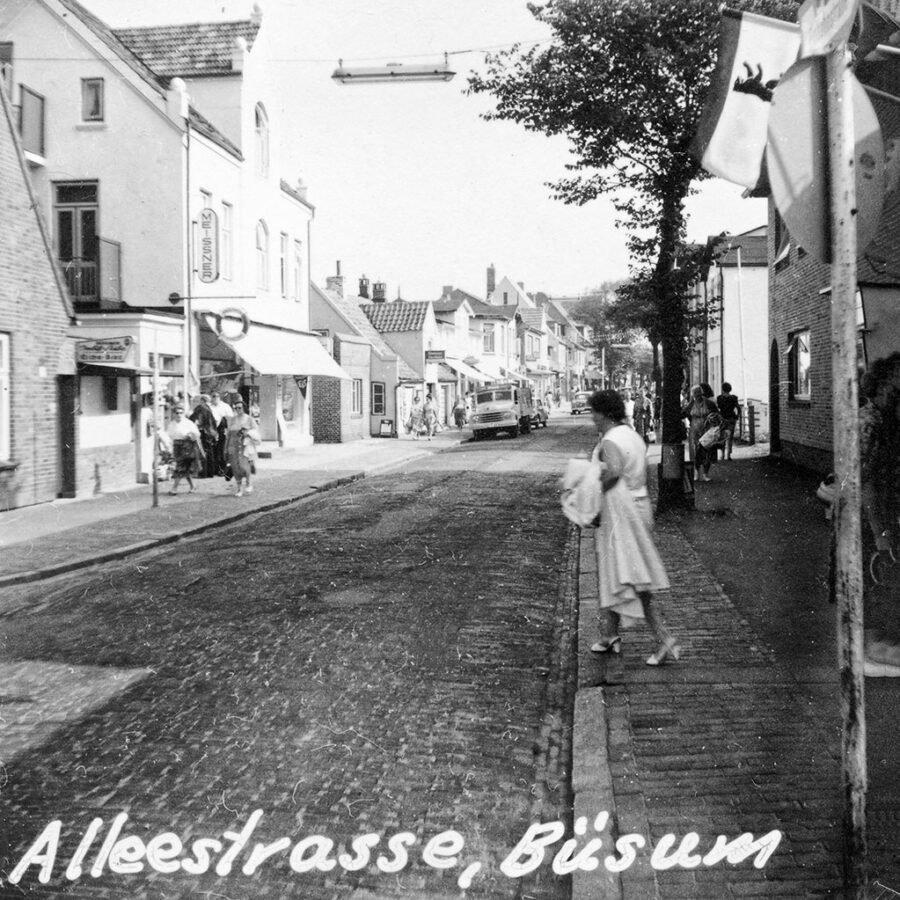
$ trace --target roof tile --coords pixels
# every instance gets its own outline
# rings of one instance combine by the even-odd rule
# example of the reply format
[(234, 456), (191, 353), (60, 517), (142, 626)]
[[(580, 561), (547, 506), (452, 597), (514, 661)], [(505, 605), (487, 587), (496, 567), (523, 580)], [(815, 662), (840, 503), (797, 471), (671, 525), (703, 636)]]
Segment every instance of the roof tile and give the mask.
[(407, 301), (399, 299), (389, 302), (364, 304), (360, 307), (373, 325), (379, 332), (384, 333), (422, 330), (431, 301)]
[(113, 33), (156, 73), (165, 77), (227, 75), (232, 73), (232, 53), (237, 38), (244, 38), (251, 49), (260, 26), (248, 20), (225, 22), (210, 22), (122, 29), (116, 29)]

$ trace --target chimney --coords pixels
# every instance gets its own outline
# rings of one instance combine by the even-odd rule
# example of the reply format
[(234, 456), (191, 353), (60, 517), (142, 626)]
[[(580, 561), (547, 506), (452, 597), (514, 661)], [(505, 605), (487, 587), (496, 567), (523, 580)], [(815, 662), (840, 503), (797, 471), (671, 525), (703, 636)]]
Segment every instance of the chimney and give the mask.
[(442, 288), (442, 296), (450, 297), (452, 295), (453, 287), (452, 285), (444, 285)]
[(248, 54), (248, 47), (246, 39), (239, 35), (235, 40), (231, 50), (231, 68), (232, 72), (239, 73), (243, 73), (247, 52)]
[(359, 280), (359, 297), (369, 299), (369, 280), (363, 275)]
[(494, 291), (496, 286), (496, 275), (493, 262), (487, 269), (487, 292), (486, 296), (488, 299)]
[(520, 282), (517, 282), (517, 286), (518, 286), (520, 290), (524, 292), (524, 282)]
[(169, 118), (175, 121), (186, 119), (189, 114), (189, 103), (190, 99), (187, 89), (185, 81), (179, 77), (175, 77), (170, 81), (169, 86), (166, 92), (166, 110)]
[(261, 25), (263, 16), (262, 9), (258, 3), (254, 3), (251, 14), (251, 24), (258, 27)]
[(326, 277), (326, 285), (327, 289), (332, 291), (340, 297), (344, 298), (344, 279), (341, 273), (341, 265), (340, 261), (336, 261), (336, 275)]
[(386, 284), (383, 282), (373, 282), (373, 291), (372, 298), (373, 302), (378, 302), (382, 303), (386, 301)]

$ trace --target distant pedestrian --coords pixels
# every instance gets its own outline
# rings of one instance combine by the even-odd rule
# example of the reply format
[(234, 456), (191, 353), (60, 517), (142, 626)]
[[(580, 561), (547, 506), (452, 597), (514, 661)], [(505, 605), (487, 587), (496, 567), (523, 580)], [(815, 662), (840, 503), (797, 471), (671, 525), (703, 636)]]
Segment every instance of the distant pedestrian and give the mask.
[(548, 389), (544, 396), (544, 402), (548, 412), (551, 407), (553, 400), (553, 395), (552, 391)]
[(561, 404), (561, 392), (557, 389), (554, 393), (554, 404), (556, 408), (559, 408)]
[(199, 431), (205, 458), (199, 477), (212, 477), (217, 473), (216, 457), (216, 450), (218, 438), (216, 420), (209, 406), (211, 395), (201, 394), (198, 403), (189, 417), (197, 427)]
[(177, 403), (173, 409), (173, 418), (167, 426), (166, 435), (171, 442), (175, 468), (173, 475), (173, 484), (168, 494), (175, 495), (182, 478), (186, 479), (189, 487), (189, 494), (194, 492), (193, 478), (197, 475), (204, 457), (200, 433), (196, 425), (190, 419), (186, 418), (183, 404)]
[(220, 392), (213, 389), (210, 393), (210, 401), (209, 408), (215, 419), (217, 436), (215, 452), (215, 474), (224, 476), (227, 463), (226, 458), (227, 427), (228, 421), (234, 414), (232, 407), (227, 403), (221, 400)]
[(257, 458), (257, 446), (261, 439), (254, 419), (244, 411), (243, 399), (238, 398), (233, 404), (234, 414), (228, 422), (226, 456), (235, 481), (237, 496), (243, 496), (246, 483), (246, 493), (250, 493), (254, 490), (250, 478), (255, 472), (255, 465)]
[(704, 395), (703, 386), (697, 385), (690, 390), (691, 401), (681, 410), (682, 419), (689, 419), (688, 439), (690, 460), (694, 471), (694, 480), (710, 481), (709, 471), (715, 456), (715, 448), (705, 448), (699, 439), (713, 424), (720, 424), (721, 420), (716, 405)]
[(680, 648), (666, 626), (654, 603), (652, 593), (669, 588), (669, 580), (652, 538), (652, 512), (647, 487), (646, 445), (635, 431), (625, 425), (624, 401), (615, 390), (593, 392), (589, 401), (594, 422), (600, 434), (599, 455), (602, 467), (603, 506), (600, 525), (596, 532), (600, 607), (598, 617), (600, 640), (591, 646), (593, 653), (621, 652), (620, 619), (645, 619), (659, 641), (656, 651), (646, 659), (647, 665), (659, 666), (669, 658), (679, 659)]
[(414, 439), (418, 439), (425, 432), (424, 407), (420, 393), (415, 393), (406, 425), (407, 432), (412, 433)]
[(731, 393), (732, 388), (729, 382), (724, 382), (722, 386), (722, 393), (716, 399), (716, 405), (722, 418), (722, 432), (725, 437), (725, 444), (722, 457), (727, 460), (732, 460), (733, 437), (739, 416), (739, 399)]
[(458, 429), (462, 429), (466, 421), (466, 404), (464, 399), (461, 395), (457, 395), (452, 411), (455, 423)]
[(437, 430), (438, 424), (438, 414), (437, 407), (430, 392), (426, 397), (423, 409), (423, 416), (426, 434), (430, 441)]
[[(633, 403), (633, 424), (636, 432), (644, 439), (645, 443), (648, 443), (646, 433), (644, 409), (644, 399), (643, 392), (639, 390), (635, 395)], [(626, 417), (627, 415), (627, 407), (626, 409)]]
[(634, 427), (634, 417), (635, 403), (629, 390), (625, 390), (623, 393), (623, 400), (625, 415), (625, 423), (631, 427)]

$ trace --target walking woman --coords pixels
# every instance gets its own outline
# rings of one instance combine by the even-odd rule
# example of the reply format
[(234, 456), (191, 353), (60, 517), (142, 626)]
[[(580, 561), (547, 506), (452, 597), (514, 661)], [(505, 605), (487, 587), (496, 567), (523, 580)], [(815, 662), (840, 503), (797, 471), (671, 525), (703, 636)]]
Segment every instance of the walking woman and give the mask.
[(412, 433), (413, 437), (417, 440), (421, 434), (425, 432), (424, 405), (423, 405), (420, 393), (415, 393), (406, 426), (408, 432)]
[(616, 391), (605, 390), (593, 393), (589, 400), (594, 422), (600, 434), (599, 456), (602, 466), (603, 507), (600, 526), (596, 533), (600, 605), (598, 620), (601, 639), (590, 648), (594, 653), (621, 652), (621, 639), (618, 632), (621, 619), (645, 619), (658, 640), (657, 650), (646, 660), (646, 665), (657, 666), (680, 656), (680, 647), (666, 627), (653, 601), (653, 592), (669, 588), (669, 581), (651, 536), (652, 512), (647, 488), (646, 446), (639, 434), (625, 424), (624, 401)]
[(168, 494), (175, 495), (181, 479), (185, 478), (189, 486), (189, 494), (194, 491), (193, 477), (197, 477), (201, 464), (205, 459), (200, 433), (195, 423), (186, 417), (183, 404), (176, 404), (173, 409), (173, 419), (167, 426), (166, 433), (171, 443), (175, 466), (172, 487)]
[(260, 441), (260, 436), (254, 419), (244, 411), (243, 400), (239, 398), (232, 403), (234, 414), (228, 422), (226, 452), (227, 459), (235, 479), (237, 496), (243, 496), (245, 481), (247, 494), (252, 492), (251, 476), (254, 472), (257, 455), (256, 446)]
[(690, 461), (694, 471), (694, 480), (710, 481), (709, 471), (716, 454), (715, 447), (705, 448), (700, 442), (700, 438), (713, 424), (720, 424), (721, 420), (715, 403), (706, 396), (702, 386), (696, 384), (691, 390), (690, 401), (681, 411), (682, 418), (689, 420), (688, 440)]

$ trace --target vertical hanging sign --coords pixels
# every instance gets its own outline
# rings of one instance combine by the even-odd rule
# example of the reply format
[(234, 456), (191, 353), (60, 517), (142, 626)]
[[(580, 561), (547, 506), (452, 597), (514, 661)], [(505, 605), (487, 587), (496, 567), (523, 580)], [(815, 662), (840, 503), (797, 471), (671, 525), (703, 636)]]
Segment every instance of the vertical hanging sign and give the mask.
[(209, 208), (205, 208), (200, 211), (198, 223), (199, 227), (199, 248), (198, 271), (199, 280), (203, 283), (213, 283), (219, 278), (219, 271), (218, 216), (216, 212)]

